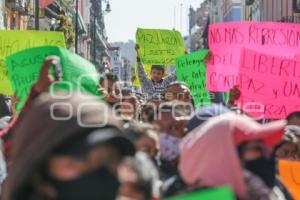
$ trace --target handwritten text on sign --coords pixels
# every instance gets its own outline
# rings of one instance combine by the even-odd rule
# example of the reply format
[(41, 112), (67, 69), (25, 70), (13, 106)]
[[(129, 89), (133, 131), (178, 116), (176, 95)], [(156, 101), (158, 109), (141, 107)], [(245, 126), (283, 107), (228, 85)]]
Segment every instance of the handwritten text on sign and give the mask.
[(38, 78), (40, 73), (41, 68), (45, 58), (50, 55), (55, 55), (60, 57), (64, 82), (59, 85), (59, 82), (55, 84), (56, 88), (69, 90), (86, 92), (91, 94), (98, 95), (98, 84), (99, 76), (94, 65), (89, 62), (81, 57), (75, 54), (70, 52), (66, 49), (61, 48), (53, 46), (42, 46), (28, 49), (21, 51), (10, 56), (6, 59), (8, 68), (8, 73), (9, 77), (12, 81), (12, 85), (15, 93), (21, 99), (16, 110), (20, 110), (24, 104), (27, 98), (31, 88)]
[(209, 47), (211, 51), (211, 59), (207, 69), (207, 83), (209, 91), (228, 91), (232, 86), (236, 84), (239, 67), (240, 63), (241, 51), (243, 47), (255, 50), (259, 52), (269, 52), (273, 55), (294, 59), (295, 54), (300, 51), (300, 25), (285, 23), (277, 23), (267, 22), (263, 23), (255, 22), (234, 22), (230, 23), (214, 24), (209, 26)]
[(49, 45), (57, 46), (61, 47), (65, 47), (65, 42), (63, 33), (59, 32), (35, 31), (0, 31), (0, 86), (1, 84), (0, 90), (0, 94), (12, 95), (13, 91), (11, 85), (11, 83), (7, 76), (7, 69), (5, 63), (5, 58), (10, 55), (19, 51), (25, 49), (38, 46)]
[(165, 30), (147, 29), (138, 29), (136, 35), (136, 40), (139, 47), (139, 54), (143, 64), (159, 64), (164, 65), (175, 64), (177, 57), (184, 55), (185, 50), (184, 43), (183, 39), (181, 35), (178, 31)]
[(275, 118), (275, 119), (284, 118), (291, 112), (300, 109), (300, 61), (263, 54), (249, 49), (243, 49), (239, 74), (238, 79), (238, 84), (241, 91), (240, 106), (241, 104), (243, 109), (245, 104), (257, 103), (259, 112), (256, 112), (253, 107), (253, 113), (248, 113), (256, 117)]
[(208, 54), (208, 50), (200, 50), (202, 51), (195, 52), (188, 55), (183, 56), (177, 59), (176, 66), (176, 74), (177, 80), (185, 82), (189, 87), (192, 93), (195, 103), (196, 107), (204, 103), (206, 103), (210, 102), (210, 97), (206, 89), (206, 67), (203, 61), (207, 54)]

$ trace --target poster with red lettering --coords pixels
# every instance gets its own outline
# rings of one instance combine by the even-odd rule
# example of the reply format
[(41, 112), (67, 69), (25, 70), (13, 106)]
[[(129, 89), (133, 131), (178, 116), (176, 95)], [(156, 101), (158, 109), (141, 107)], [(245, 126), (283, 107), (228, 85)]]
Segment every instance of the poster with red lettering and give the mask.
[(242, 49), (241, 54), (241, 59), (239, 71), (237, 78), (237, 84), (241, 92), (241, 96), (238, 103), (238, 106), (251, 116), (260, 119), (264, 118), (271, 119), (285, 119), (289, 113), (300, 109), (300, 61), (279, 56), (270, 55), (247, 49)]
[(292, 58), (300, 51), (300, 24), (269, 22), (230, 22), (228, 23), (211, 24), (209, 28), (209, 47), (211, 55), (210, 60), (207, 66), (207, 89), (210, 91), (228, 91), (232, 86), (236, 84), (240, 61), (242, 48), (247, 48), (255, 50), (262, 53), (267, 53), (271, 55)]

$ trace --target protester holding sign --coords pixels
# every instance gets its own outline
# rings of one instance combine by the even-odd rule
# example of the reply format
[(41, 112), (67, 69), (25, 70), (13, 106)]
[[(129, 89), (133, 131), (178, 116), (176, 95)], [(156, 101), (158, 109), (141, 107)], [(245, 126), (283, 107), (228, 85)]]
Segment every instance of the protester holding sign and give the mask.
[(139, 55), (138, 51), (139, 47), (137, 45), (136, 48), (137, 52), (138, 74), (139, 78), (142, 85), (142, 89), (147, 99), (157, 98), (161, 99), (163, 94), (164, 94), (166, 87), (172, 82), (176, 80), (176, 78), (175, 74), (172, 74), (164, 78), (163, 78), (165, 74), (165, 68), (161, 65), (152, 65), (151, 70), (151, 78), (149, 79), (146, 74)]

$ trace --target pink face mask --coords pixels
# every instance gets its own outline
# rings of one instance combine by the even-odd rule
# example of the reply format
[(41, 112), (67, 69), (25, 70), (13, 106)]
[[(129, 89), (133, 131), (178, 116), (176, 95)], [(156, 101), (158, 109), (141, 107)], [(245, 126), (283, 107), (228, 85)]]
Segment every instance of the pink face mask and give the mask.
[(182, 140), (181, 138), (178, 138), (171, 135), (167, 133), (161, 133), (160, 136), (159, 141), (160, 139), (160, 156), (162, 160), (168, 161), (172, 161), (176, 159), (179, 155), (179, 145)]

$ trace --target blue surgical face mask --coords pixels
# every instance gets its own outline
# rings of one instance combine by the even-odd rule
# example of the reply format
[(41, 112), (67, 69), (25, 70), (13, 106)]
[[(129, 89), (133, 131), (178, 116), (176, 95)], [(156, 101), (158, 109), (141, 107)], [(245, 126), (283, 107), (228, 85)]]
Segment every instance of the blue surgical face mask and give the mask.
[(172, 161), (176, 159), (179, 155), (179, 145), (182, 140), (181, 138), (178, 138), (171, 135), (167, 133), (161, 133), (160, 136), (160, 156), (162, 160), (168, 161)]

